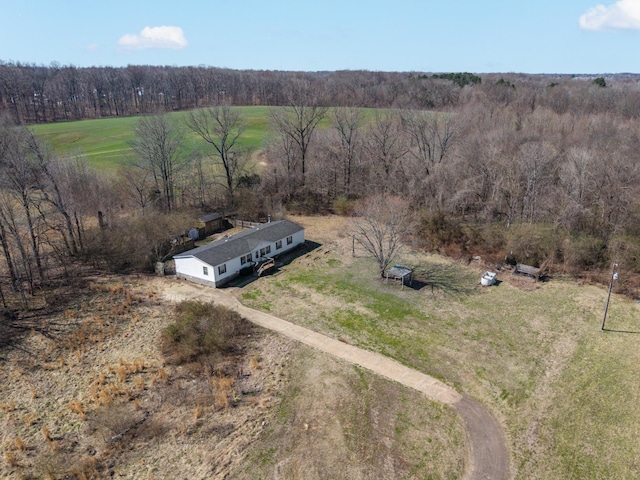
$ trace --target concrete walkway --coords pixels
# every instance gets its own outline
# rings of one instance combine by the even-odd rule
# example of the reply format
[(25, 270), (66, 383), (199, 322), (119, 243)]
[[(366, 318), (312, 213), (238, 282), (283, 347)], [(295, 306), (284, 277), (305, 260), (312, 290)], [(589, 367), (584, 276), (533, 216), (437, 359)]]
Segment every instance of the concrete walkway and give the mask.
[(509, 478), (509, 457), (500, 425), (483, 406), (436, 379), (399, 363), (382, 355), (347, 344), (263, 312), (249, 308), (241, 304), (234, 296), (222, 289), (215, 289), (181, 281), (166, 280), (171, 283), (165, 290), (165, 297), (170, 301), (199, 300), (220, 304), (235, 310), (251, 322), (361, 367), (423, 393), (430, 399), (450, 406), (455, 409), (462, 418), (466, 428), (468, 452), (467, 467), (464, 478), (470, 480), (501, 480)]

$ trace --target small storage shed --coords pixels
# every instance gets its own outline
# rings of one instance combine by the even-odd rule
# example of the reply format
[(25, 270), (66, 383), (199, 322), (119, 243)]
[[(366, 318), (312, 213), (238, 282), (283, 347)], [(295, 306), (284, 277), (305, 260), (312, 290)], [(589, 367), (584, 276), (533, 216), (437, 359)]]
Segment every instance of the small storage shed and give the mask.
[(254, 228), (247, 229), (235, 235), (222, 238), (216, 241), (173, 257), (175, 261), (176, 276), (202, 284), (217, 287), (223, 285), (240, 274), (240, 271), (267, 259), (291, 250), (304, 242), (304, 228), (288, 220), (282, 220), (258, 225)]
[(386, 270), (385, 275), (388, 281), (389, 278), (396, 280), (400, 280), (402, 282), (402, 286), (407, 285), (411, 285), (412, 281), (413, 271), (411, 268), (404, 266), (396, 265)]
[(209, 213), (211, 214), (204, 215), (198, 218), (198, 229), (204, 229), (204, 236), (208, 236), (215, 232), (222, 230), (224, 220), (221, 214), (217, 213)]
[(542, 270), (539, 268), (519, 263), (515, 265), (514, 273), (517, 274), (526, 275), (532, 277), (537, 281), (541, 278)]

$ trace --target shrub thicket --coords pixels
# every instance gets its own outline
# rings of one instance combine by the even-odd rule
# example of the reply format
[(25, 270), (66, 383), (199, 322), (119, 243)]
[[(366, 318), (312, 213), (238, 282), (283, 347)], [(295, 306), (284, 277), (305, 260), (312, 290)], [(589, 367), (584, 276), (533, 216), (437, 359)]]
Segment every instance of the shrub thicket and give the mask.
[(418, 233), (423, 241), (426, 242), (427, 248), (434, 250), (439, 249), (445, 246), (458, 245), (464, 249), (465, 248), (467, 239), (459, 221), (450, 216), (446, 216), (442, 211), (438, 211), (425, 214), (421, 219)]
[(544, 225), (532, 224), (515, 224), (510, 226), (509, 230), (505, 232), (506, 238), (506, 243), (505, 247), (507, 254), (507, 259), (508, 263), (523, 263), (538, 267), (545, 263), (552, 262), (558, 260), (561, 242), (559, 235), (550, 227)]
[(355, 208), (355, 201), (344, 195), (341, 195), (334, 200), (332, 204), (334, 214), (345, 216), (352, 216)]
[(591, 270), (598, 269), (606, 265), (608, 259), (606, 243), (602, 239), (589, 235), (584, 235), (570, 239), (564, 243), (563, 253), (565, 264), (570, 270)]
[(153, 271), (156, 262), (164, 258), (171, 252), (172, 241), (190, 228), (189, 216), (182, 214), (169, 214), (158, 212), (151, 212), (143, 216), (118, 217), (109, 225), (102, 229), (96, 228), (86, 233), (84, 257), (87, 261), (116, 272), (137, 271)]
[(163, 333), (162, 340), (163, 353), (170, 363), (179, 364), (194, 362), (210, 365), (214, 358), (233, 351), (236, 347), (238, 338), (246, 334), (249, 326), (238, 313), (226, 307), (199, 301), (183, 301), (176, 306), (176, 317), (175, 322), (169, 325)]

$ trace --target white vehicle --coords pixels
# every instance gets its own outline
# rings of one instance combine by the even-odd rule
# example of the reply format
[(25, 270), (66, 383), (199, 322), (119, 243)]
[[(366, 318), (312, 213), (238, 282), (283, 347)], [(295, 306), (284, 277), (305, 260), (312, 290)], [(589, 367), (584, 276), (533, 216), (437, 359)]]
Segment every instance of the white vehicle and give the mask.
[(498, 275), (494, 272), (487, 271), (482, 275), (481, 280), (481, 284), (484, 286), (491, 286), (495, 284), (497, 280), (496, 275)]

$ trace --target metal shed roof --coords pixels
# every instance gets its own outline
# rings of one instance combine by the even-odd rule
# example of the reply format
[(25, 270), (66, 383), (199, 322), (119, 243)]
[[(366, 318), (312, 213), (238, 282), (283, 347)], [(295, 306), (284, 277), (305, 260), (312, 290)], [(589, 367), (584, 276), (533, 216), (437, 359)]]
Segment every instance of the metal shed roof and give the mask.
[(277, 241), (304, 230), (302, 227), (288, 220), (282, 220), (259, 225), (259, 227), (248, 229), (229, 237), (223, 238), (184, 253), (174, 256), (174, 258), (187, 258), (194, 257), (212, 266), (220, 265), (228, 261), (251, 252), (263, 242), (273, 242)]
[(403, 277), (412, 273), (412, 269), (408, 267), (396, 265), (388, 269), (387, 268), (386, 274), (390, 276), (390, 277), (399, 278), (403, 278)]

